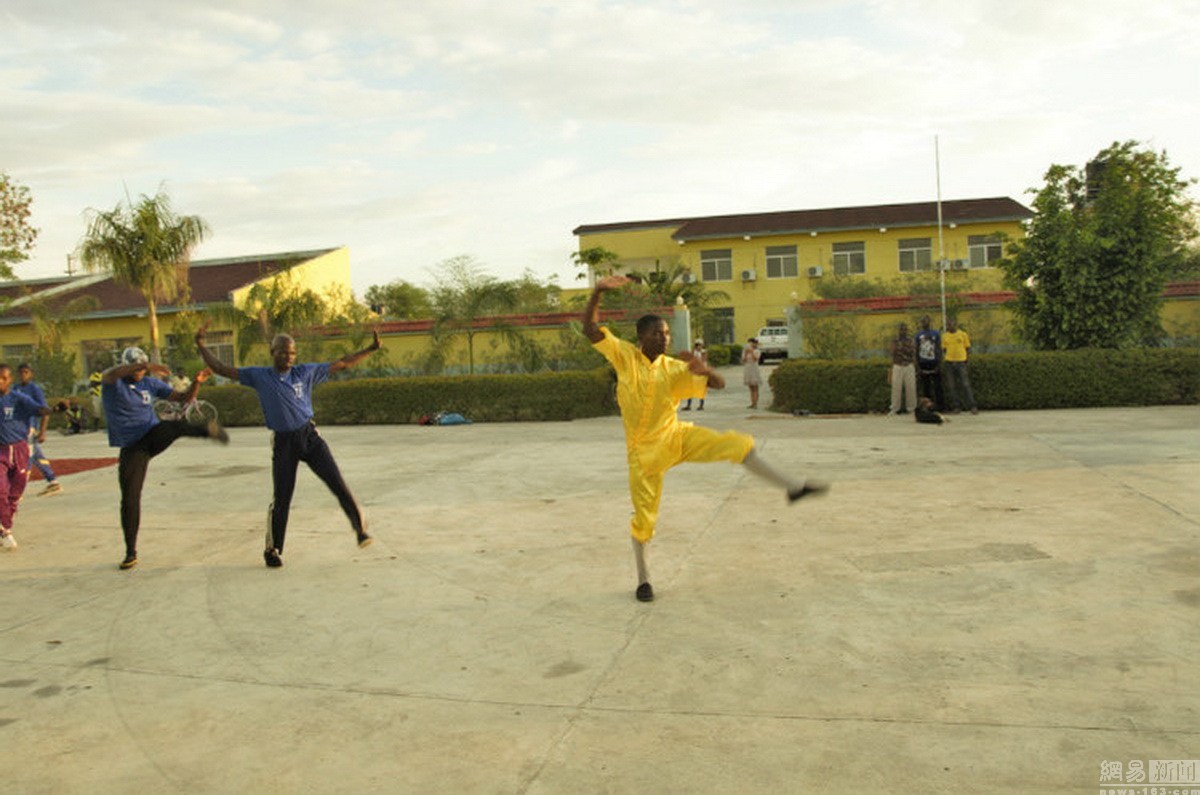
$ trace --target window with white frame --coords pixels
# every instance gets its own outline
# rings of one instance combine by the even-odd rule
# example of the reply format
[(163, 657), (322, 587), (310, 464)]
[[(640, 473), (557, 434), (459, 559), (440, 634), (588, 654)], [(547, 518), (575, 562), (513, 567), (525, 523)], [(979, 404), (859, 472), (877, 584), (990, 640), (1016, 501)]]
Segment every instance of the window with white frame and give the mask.
[(865, 274), (865, 243), (861, 241), (854, 242), (834, 243), (832, 250), (834, 275), (846, 275)]
[(904, 272), (928, 271), (932, 269), (932, 253), (931, 238), (912, 238), (898, 240), (899, 270)]
[(790, 246), (769, 246), (765, 248), (767, 277), (771, 279), (786, 278), (798, 278), (798, 265), (797, 248), (794, 244)]
[[(206, 346), (219, 361), (230, 366), (234, 366), (234, 355), (233, 332), (229, 330), (208, 330), (206, 334)], [(170, 333), (167, 337), (167, 347), (169, 352), (173, 352), (180, 342), (176, 335)]]
[(701, 273), (703, 281), (732, 281), (732, 258), (731, 249), (719, 249), (717, 250), (701, 250), (700, 255)]
[(17, 345), (4, 345), (2, 349), (3, 360), (15, 368), (20, 363), (33, 358), (33, 344), (19, 344)]
[(1002, 257), (1002, 241), (999, 235), (968, 235), (969, 268), (975, 268), (990, 267), (992, 263)]

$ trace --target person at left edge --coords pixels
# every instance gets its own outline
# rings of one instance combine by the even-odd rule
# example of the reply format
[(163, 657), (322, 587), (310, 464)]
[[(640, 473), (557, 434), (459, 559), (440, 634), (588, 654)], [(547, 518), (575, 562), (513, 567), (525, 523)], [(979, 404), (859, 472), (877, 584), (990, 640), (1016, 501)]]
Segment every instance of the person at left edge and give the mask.
[(13, 374), (9, 364), (0, 364), (0, 457), (3, 461), (0, 465), (0, 549), (11, 550), (17, 547), (16, 539), (12, 533), (13, 520), (27, 483), (29, 454), (28, 431), (32, 418), (48, 415), (50, 411), (43, 402), (39, 403), (29, 396), (12, 388)]
[(212, 374), (208, 369), (200, 370), (186, 391), (178, 392), (149, 372), (165, 378), (170, 376), (170, 369), (158, 363), (149, 363), (147, 355), (139, 348), (131, 347), (123, 350), (118, 364), (103, 372), (101, 393), (110, 446), (119, 448), (118, 475), (121, 494), (120, 511), (126, 554), (119, 567), (125, 571), (138, 564), (137, 541), (140, 524), (141, 494), (150, 460), (164, 451), (182, 436), (206, 437), (227, 445), (229, 436), (215, 420), (203, 425), (194, 425), (184, 420), (161, 421), (153, 409), (154, 399), (162, 398), (185, 403), (195, 398), (200, 385)]
[[(49, 460), (40, 447), (45, 441), (49, 416), (44, 415), (31, 417), (29, 421), (29, 434), (30, 458), (28, 472), (32, 473), (32, 467), (36, 466), (42, 474), (47, 483), (46, 487), (36, 496), (52, 496), (62, 492), (62, 486), (59, 482)], [(35, 381), (32, 366), (25, 361), (18, 365), (17, 372), (19, 382), (12, 389), (23, 393), (34, 399), (40, 406), (47, 406), (43, 389)]]

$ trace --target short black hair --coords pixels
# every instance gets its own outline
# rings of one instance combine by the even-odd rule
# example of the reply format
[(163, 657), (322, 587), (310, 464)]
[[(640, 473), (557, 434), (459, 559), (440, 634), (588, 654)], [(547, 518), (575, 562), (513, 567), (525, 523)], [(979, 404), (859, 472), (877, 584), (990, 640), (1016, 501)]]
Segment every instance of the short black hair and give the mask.
[(636, 332), (639, 337), (657, 324), (665, 322), (662, 317), (654, 314), (648, 314), (639, 318), (636, 325)]
[(18, 365), (17, 370), (26, 369), (32, 371), (33, 369), (31, 365), (25, 362), (22, 362)]

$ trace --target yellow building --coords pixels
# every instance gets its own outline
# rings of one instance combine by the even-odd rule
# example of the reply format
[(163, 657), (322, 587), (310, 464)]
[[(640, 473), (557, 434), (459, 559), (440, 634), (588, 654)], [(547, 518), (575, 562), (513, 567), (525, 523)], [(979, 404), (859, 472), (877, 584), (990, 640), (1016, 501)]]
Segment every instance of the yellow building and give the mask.
[[(33, 357), (34, 331), (31, 322), (31, 303), (41, 303), (51, 311), (60, 311), (72, 300), (90, 295), (96, 307), (73, 318), (63, 339), (63, 350), (76, 354), (78, 380), (86, 380), (88, 373), (112, 366), (118, 353), (127, 345), (148, 346), (149, 333), (146, 300), (136, 291), (116, 283), (106, 273), (4, 283), (0, 284), (0, 302), (4, 302), (0, 320), (0, 351), (4, 361), (12, 363)], [(252, 286), (286, 278), (290, 287), (311, 290), (323, 295), (333, 293), (350, 294), (349, 250), (341, 248), (197, 261), (188, 266), (189, 301), (176, 305), (158, 305), (161, 341), (165, 349), (171, 347), (175, 321), (181, 312), (220, 303), (243, 307)], [(221, 360), (234, 364), (235, 330), (214, 326), (208, 333), (209, 346)]]
[(944, 262), (948, 293), (999, 291), (1002, 274), (992, 265), (1002, 254), (1002, 236), (1022, 237), (1022, 223), (1032, 217), (1032, 211), (1009, 197), (943, 201), (940, 226), (938, 203), (929, 202), (581, 225), (574, 230), (581, 251), (598, 247), (616, 253), (618, 272), (642, 272), (679, 265), (686, 270), (685, 277), (730, 295), (711, 315), (703, 332), (709, 344), (745, 340), (766, 325), (786, 325), (788, 307), (822, 298), (817, 285), (830, 280), (878, 280), (903, 283), (938, 277), (937, 262)]

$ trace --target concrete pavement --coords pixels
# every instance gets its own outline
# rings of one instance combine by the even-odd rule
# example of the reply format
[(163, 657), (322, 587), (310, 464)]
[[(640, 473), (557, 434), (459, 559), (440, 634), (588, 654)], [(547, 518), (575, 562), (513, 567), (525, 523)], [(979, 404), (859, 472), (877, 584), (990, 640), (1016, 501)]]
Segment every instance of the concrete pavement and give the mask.
[[(562, 423), (324, 428), (348, 482), (368, 512), (376, 544), (359, 551), (335, 501), (308, 472), (300, 477), (282, 570), (266, 570), (260, 557), (270, 488), (268, 434), (262, 429), (232, 429), (229, 447), (185, 438), (152, 463), (145, 493), (139, 568), (122, 573), (115, 468), (71, 475), (61, 496), (25, 499), (16, 522), (20, 550), (0, 556), (0, 779), (6, 793), (487, 793), (1096, 792), (1103, 761), (1200, 759), (1200, 409), (1193, 407), (982, 413), (935, 429), (901, 417), (796, 418), (749, 412), (738, 374), (729, 370), (730, 387), (688, 418), (753, 433), (765, 457), (789, 470), (824, 474), (836, 484), (828, 497), (787, 507), (782, 496), (735, 465), (687, 465), (669, 473), (650, 565), (659, 599), (649, 605), (634, 602), (623, 445), (618, 417)], [(100, 434), (48, 440), (52, 458), (110, 455)]]

